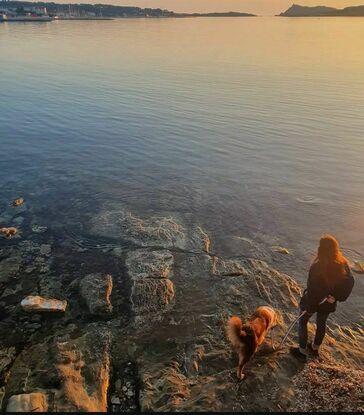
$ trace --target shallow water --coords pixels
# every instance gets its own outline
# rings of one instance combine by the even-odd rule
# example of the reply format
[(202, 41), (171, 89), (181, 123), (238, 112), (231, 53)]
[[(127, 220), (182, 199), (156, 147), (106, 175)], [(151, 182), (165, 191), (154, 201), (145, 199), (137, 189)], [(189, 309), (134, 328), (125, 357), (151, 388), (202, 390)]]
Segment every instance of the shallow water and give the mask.
[[(1, 226), (6, 225), (6, 205), (15, 197), (23, 196), (27, 200), (25, 218), (20, 227), (26, 239), (34, 223), (47, 226), (55, 239), (62, 243), (75, 243), (98, 252), (113, 241), (96, 240), (88, 235), (88, 222), (105, 203), (117, 203), (145, 215), (177, 212), (204, 226), (212, 237), (214, 252), (230, 256), (244, 253), (250, 239), (263, 256), (303, 281), (318, 239), (323, 232), (333, 233), (341, 240), (350, 259), (364, 258), (364, 81), (363, 18), (301, 19), (262, 18), (252, 19), (208, 19), (130, 20), (12, 24), (0, 24), (0, 122)], [(272, 252), (270, 247), (279, 245), (288, 248), (291, 256)], [(351, 304), (358, 308), (358, 299)]]

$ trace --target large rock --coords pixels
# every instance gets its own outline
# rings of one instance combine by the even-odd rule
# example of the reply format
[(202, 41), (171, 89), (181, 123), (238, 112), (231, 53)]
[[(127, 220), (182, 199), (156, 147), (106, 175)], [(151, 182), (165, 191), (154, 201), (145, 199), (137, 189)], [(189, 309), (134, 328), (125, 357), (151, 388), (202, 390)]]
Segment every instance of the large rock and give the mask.
[(151, 317), (158, 318), (171, 302), (173, 299), (175, 294), (174, 289), (174, 285), (170, 279), (160, 279), (144, 278), (144, 279), (135, 281), (132, 291), (132, 301), (135, 312), (139, 320), (143, 317)]
[(21, 305), (24, 311), (31, 312), (65, 312), (67, 305), (67, 301), (65, 300), (49, 299), (43, 298), (39, 296), (27, 296), (21, 301)]
[(137, 280), (143, 278), (171, 278), (173, 263), (174, 262), (172, 253), (168, 250), (152, 251), (145, 249), (140, 249), (128, 253), (126, 260), (126, 264), (130, 278), (133, 280)]
[(94, 220), (92, 230), (93, 232), (103, 236), (126, 239), (127, 240), (141, 246), (156, 246), (168, 248), (174, 246), (184, 249), (186, 246), (186, 231), (183, 225), (173, 218), (159, 217), (156, 216), (143, 219), (123, 209), (113, 210), (106, 209)]
[(225, 260), (222, 258), (216, 257), (212, 257), (212, 274), (218, 276), (248, 276), (248, 271), (242, 262), (237, 260)]
[(167, 250), (152, 251), (147, 249), (141, 249), (128, 253), (126, 260), (126, 264), (129, 276), (132, 282), (132, 290), (131, 301), (136, 318), (136, 322), (140, 323), (146, 320), (160, 320), (163, 312), (167, 310), (169, 305), (175, 296), (174, 283), (168, 278), (172, 276), (172, 269), (174, 261), (172, 253)]
[(80, 291), (82, 296), (86, 302), (89, 310), (91, 314), (103, 316), (112, 313), (112, 305), (110, 301), (110, 297), (113, 287), (113, 283), (111, 275), (106, 275), (99, 273), (90, 274), (83, 278), (80, 283)]
[(11, 368), (6, 386), (6, 396), (25, 394), (31, 394), (37, 391), (42, 391), (47, 397), (49, 412), (77, 412), (81, 411), (94, 412), (105, 412), (107, 408), (107, 393), (109, 382), (110, 360), (109, 354), (110, 340), (109, 332), (99, 325), (91, 325), (82, 332), (76, 327), (68, 332), (32, 346), (21, 352)]
[(32, 392), (34, 393), (14, 395), (10, 397), (6, 410), (8, 412), (47, 412), (48, 410), (47, 395), (41, 392)]
[(107, 410), (107, 393), (109, 382), (109, 365), (108, 344), (103, 344), (95, 339), (89, 338), (76, 341), (57, 342), (56, 349), (57, 362), (56, 367), (62, 388), (55, 394), (55, 411), (60, 412), (64, 411), (67, 412), (71, 411), (104, 412)]
[(198, 226), (188, 227), (183, 217), (175, 215), (167, 217), (158, 215), (143, 218), (127, 210), (114, 205), (105, 205), (102, 211), (92, 220), (90, 232), (95, 235), (127, 241), (132, 243), (141, 247), (164, 248), (168, 249), (175, 248), (183, 250), (210, 251), (210, 241), (208, 235)]

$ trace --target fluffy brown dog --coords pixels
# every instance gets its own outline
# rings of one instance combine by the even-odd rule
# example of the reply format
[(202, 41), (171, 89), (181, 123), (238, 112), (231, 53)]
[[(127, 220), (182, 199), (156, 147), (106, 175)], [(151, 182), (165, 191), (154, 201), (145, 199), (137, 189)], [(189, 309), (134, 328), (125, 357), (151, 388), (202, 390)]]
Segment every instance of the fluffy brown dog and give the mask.
[(227, 336), (239, 358), (239, 362), (237, 370), (237, 376), (239, 380), (244, 379), (243, 369), (246, 364), (256, 352), (258, 348), (264, 341), (267, 334), (270, 329), (277, 325), (277, 315), (274, 309), (268, 306), (260, 306), (254, 313), (245, 325), (240, 318), (235, 316), (230, 318), (227, 325)]

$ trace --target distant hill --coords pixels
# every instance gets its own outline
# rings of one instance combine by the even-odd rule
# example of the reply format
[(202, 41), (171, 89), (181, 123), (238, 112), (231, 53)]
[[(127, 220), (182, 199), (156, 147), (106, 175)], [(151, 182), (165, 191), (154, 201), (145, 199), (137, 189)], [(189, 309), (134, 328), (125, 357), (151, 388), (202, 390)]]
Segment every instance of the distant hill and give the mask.
[(0, 10), (11, 8), (19, 8), (46, 7), (48, 12), (50, 15), (67, 14), (67, 13), (78, 16), (84, 16), (88, 14), (92, 14), (98, 16), (114, 18), (143, 17), (174, 17), (178, 18), (189, 17), (242, 17), (255, 16), (251, 14), (237, 12), (215, 13), (195, 13), (191, 14), (185, 13), (177, 13), (165, 9), (155, 8), (144, 8), (129, 6), (120, 6), (105, 4), (60, 4), (52, 2), (41, 2), (19, 1), (0, 1)]
[(364, 5), (361, 6), (347, 7), (343, 9), (338, 9), (330, 7), (322, 6), (318, 6), (312, 7), (293, 4), (289, 9), (279, 15), (285, 17), (319, 17), (342, 16), (364, 16)]

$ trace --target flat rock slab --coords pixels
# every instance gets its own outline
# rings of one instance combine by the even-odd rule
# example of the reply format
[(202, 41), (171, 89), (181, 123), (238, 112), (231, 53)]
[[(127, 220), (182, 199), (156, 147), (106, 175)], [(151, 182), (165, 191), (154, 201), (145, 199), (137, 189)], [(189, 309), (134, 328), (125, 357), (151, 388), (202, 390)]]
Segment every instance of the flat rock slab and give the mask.
[(170, 278), (174, 261), (172, 253), (167, 250), (152, 251), (145, 249), (141, 249), (128, 253), (126, 260), (126, 264), (130, 278), (134, 280), (145, 278)]
[(133, 286), (132, 299), (134, 310), (137, 316), (141, 317), (143, 316), (148, 317), (150, 313), (157, 313), (153, 315), (156, 317), (164, 311), (173, 299), (175, 294), (174, 285), (170, 279), (160, 279), (144, 278), (144, 279), (136, 281)]
[(180, 215), (142, 217), (119, 206), (110, 204), (105, 206), (97, 216), (91, 221), (90, 233), (94, 235), (126, 241), (130, 242), (140, 247), (164, 248), (165, 249), (177, 248), (183, 250), (192, 250), (209, 251), (210, 247), (210, 241), (207, 234), (198, 226), (191, 227), (187, 225), (185, 218)]
[[(17, 357), (11, 368), (6, 386), (6, 395), (10, 396), (6, 410), (14, 412), (24, 410), (28, 412), (34, 411), (37, 407), (50, 412), (107, 412), (107, 392), (109, 385), (110, 359), (109, 351), (110, 343), (110, 333), (101, 325), (94, 324), (89, 326), (81, 333), (76, 326), (44, 341), (36, 344), (22, 351)], [(45, 404), (46, 400), (43, 395), (47, 396), (48, 408)], [(42, 394), (34, 394), (34, 392), (42, 392)], [(26, 395), (18, 395), (22, 392)]]
[(67, 301), (65, 300), (49, 299), (43, 298), (39, 296), (27, 296), (21, 301), (21, 305), (24, 311), (31, 312), (65, 312), (67, 305)]
[(111, 313), (113, 308), (110, 299), (111, 291), (112, 293), (113, 283), (111, 275), (104, 275), (100, 273), (96, 273), (94, 274), (90, 274), (83, 278), (80, 283), (80, 291), (81, 295), (86, 302), (90, 313), (94, 315), (98, 315), (103, 316)]
[(48, 408), (47, 400), (47, 396), (43, 393), (39, 392), (34, 392), (34, 393), (14, 395), (10, 397), (7, 405), (6, 412), (47, 412)]

